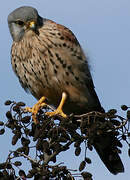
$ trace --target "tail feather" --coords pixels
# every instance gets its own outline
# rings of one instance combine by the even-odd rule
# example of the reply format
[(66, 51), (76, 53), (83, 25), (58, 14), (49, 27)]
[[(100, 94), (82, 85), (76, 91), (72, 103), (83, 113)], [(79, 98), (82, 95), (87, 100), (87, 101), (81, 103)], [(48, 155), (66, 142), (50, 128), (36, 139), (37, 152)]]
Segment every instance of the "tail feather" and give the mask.
[(120, 142), (118, 141), (116, 137), (113, 136), (113, 134), (108, 133), (103, 136), (97, 136), (94, 140), (94, 144), (93, 142), (94, 147), (96, 150), (99, 156), (109, 171), (115, 175), (119, 173), (125, 172), (124, 171), (124, 167), (119, 155), (117, 151), (117, 146), (119, 145), (120, 147)]

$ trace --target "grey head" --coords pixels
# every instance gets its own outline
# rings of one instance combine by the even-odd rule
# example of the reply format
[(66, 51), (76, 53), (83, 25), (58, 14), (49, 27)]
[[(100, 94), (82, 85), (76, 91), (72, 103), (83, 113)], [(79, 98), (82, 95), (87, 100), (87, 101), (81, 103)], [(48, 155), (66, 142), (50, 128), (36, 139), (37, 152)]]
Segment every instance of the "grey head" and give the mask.
[(16, 9), (8, 15), (8, 24), (11, 35), (14, 41), (18, 42), (19, 41), (20, 41), (26, 32), (26, 31), (31, 30), (35, 32), (37, 32), (37, 29), (43, 25), (43, 18), (41, 18), (38, 14), (37, 10), (35, 8), (28, 6), (23, 6), (21, 7)]

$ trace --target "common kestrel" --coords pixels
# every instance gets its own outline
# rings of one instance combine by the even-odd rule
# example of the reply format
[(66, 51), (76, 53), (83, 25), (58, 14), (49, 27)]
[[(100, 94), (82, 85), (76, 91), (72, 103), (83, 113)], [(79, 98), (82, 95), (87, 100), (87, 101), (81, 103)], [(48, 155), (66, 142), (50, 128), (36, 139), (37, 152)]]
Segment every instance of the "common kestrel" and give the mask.
[[(9, 14), (8, 19), (8, 23), (11, 35), (13, 39), (13, 43), (11, 51), (12, 66), (15, 73), (19, 79), (22, 86), (25, 90), (29, 90), (33, 96), (40, 101), (32, 109), (28, 108), (28, 110), (33, 112), (35, 116), (38, 110), (44, 103), (46, 97), (48, 104), (58, 107), (56, 111), (51, 113), (49, 111), (48, 115), (58, 114), (64, 117), (70, 113), (79, 114), (86, 113), (92, 111), (104, 112), (102, 107), (96, 94), (91, 75), (87, 59), (78, 41), (73, 33), (69, 29), (62, 25), (56, 23), (52, 21), (41, 17), (35, 8), (26, 6), (24, 6), (15, 10)], [(118, 154), (115, 150), (117, 145), (111, 145), (111, 139), (107, 140), (108, 137), (103, 137), (102, 142), (108, 141), (107, 146), (104, 147), (103, 144), (95, 145), (95, 149), (96, 149), (99, 155), (111, 173), (116, 174), (125, 170)]]

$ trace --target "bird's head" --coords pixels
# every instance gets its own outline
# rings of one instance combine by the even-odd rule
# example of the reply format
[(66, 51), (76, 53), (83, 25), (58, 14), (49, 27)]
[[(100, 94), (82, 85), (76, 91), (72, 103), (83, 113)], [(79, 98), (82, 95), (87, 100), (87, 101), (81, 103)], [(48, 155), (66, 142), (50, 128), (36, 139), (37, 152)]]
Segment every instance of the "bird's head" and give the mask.
[(32, 31), (37, 32), (38, 27), (42, 26), (43, 20), (38, 14), (37, 10), (35, 8), (27, 6), (24, 6), (16, 9), (8, 15), (8, 24), (10, 32), (12, 36), (13, 40), (17, 42), (20, 41), (26, 32), (31, 30)]

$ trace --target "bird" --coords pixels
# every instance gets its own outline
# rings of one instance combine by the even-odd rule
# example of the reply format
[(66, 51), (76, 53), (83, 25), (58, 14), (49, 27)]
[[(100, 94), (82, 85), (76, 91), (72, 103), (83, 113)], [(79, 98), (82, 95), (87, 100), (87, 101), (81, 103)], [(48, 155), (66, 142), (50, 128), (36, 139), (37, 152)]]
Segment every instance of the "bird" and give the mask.
[[(47, 104), (51, 105), (57, 108), (54, 112), (47, 112), (47, 115), (50, 116), (59, 115), (65, 118), (67, 118), (69, 114), (81, 114), (93, 111), (105, 112), (102, 106), (96, 93), (89, 66), (88, 59), (85, 54), (79, 42), (73, 32), (68, 28), (64, 26), (46, 18), (41, 17), (36, 9), (30, 6), (23, 6), (16, 9), (8, 15), (8, 24), (11, 36), (12, 36), (13, 42), (11, 50), (11, 62), (13, 69), (21, 84), (25, 91), (29, 92), (39, 101), (31, 108), (27, 107), (27, 111), (32, 112), (36, 124), (37, 123), (35, 118), (38, 111), (41, 107)], [(94, 146), (97, 152), (107, 168), (111, 173), (115, 174), (119, 173), (124, 172), (124, 167), (122, 162), (118, 154), (115, 150), (117, 145), (112, 144), (112, 139), (115, 139), (117, 137), (109, 137), (107, 134), (106, 137), (101, 137), (101, 142), (95, 142)], [(106, 145), (103, 144), (106, 142)]]

